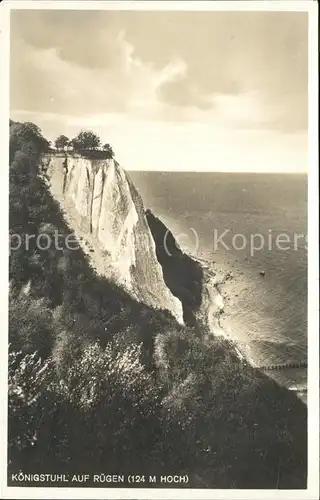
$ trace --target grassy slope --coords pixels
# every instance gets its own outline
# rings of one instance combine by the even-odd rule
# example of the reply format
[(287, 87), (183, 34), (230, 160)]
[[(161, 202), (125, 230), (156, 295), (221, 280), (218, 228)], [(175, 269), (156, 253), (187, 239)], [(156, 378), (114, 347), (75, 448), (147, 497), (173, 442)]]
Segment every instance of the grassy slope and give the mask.
[[(191, 481), (188, 487), (251, 488), (301, 488), (306, 486), (306, 408), (295, 396), (238, 360), (220, 338), (205, 344), (200, 334), (191, 328), (180, 327), (167, 312), (156, 311), (134, 301), (118, 287), (95, 274), (81, 250), (73, 251), (51, 249), (39, 252), (34, 245), (11, 253), (10, 276), (12, 286), (10, 313), (11, 358), (9, 374), (9, 445), (10, 471), (26, 470), (97, 471), (159, 473), (188, 473)], [(20, 234), (58, 231), (65, 234), (70, 233), (57, 203), (53, 200), (45, 184), (38, 176), (42, 143), (21, 125), (11, 124), (10, 207), (10, 231)], [(28, 294), (22, 293), (29, 280), (33, 280)], [(41, 353), (42, 360), (31, 356), (35, 350)]]

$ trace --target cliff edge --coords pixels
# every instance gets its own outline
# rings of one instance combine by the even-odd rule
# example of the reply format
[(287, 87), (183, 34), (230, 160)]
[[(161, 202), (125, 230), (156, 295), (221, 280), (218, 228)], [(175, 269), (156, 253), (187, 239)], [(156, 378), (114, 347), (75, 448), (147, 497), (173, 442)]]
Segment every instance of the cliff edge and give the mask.
[(122, 286), (136, 299), (156, 308), (168, 310), (179, 322), (183, 324), (183, 309), (180, 300), (171, 293), (164, 280), (162, 268), (157, 259), (155, 244), (147, 221), (141, 197), (127, 174), (115, 160), (99, 160), (80, 157), (46, 155), (45, 159), (47, 176), (52, 194), (60, 204), (70, 225), (77, 236), (81, 245), (90, 256), (92, 263), (99, 274), (109, 277)]

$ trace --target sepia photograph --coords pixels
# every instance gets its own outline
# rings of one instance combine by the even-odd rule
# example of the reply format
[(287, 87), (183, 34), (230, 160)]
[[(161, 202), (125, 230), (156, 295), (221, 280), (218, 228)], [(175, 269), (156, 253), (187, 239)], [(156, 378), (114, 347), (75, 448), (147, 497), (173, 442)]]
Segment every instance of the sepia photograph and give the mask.
[(310, 92), (318, 87), (311, 75), (311, 22), (316, 12), (314, 2), (11, 2), (1, 4), (1, 54), (7, 49), (7, 102), (2, 98), (1, 142), (4, 155), (1, 202), (8, 215), (9, 252), (4, 244), (1, 296), (3, 311), (3, 390), (5, 405), (1, 427), (5, 464), (1, 467), (3, 498), (78, 498), (218, 498), (259, 498), (258, 490), (275, 498), (317, 498), (318, 478), (318, 294), (317, 287), (318, 213), (316, 134), (311, 126), (311, 109), (317, 110), (317, 97), (310, 106)]

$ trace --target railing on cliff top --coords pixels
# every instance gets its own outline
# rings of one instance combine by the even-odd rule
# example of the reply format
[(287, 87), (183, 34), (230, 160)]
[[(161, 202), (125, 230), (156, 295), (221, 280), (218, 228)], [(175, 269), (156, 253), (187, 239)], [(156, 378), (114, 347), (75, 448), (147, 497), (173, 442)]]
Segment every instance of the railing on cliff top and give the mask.
[(82, 157), (92, 159), (111, 159), (115, 157), (108, 151), (101, 150), (97, 150), (83, 149), (75, 151), (73, 150), (55, 150), (51, 149), (42, 156), (49, 156), (62, 157), (69, 156), (76, 158), (80, 158)]

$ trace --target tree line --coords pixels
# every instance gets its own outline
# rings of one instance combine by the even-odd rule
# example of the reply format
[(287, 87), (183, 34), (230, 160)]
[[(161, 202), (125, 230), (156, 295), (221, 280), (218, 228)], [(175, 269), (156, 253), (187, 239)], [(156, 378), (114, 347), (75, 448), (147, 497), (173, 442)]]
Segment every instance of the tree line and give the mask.
[(55, 139), (54, 144), (55, 148), (59, 151), (66, 150), (73, 150), (73, 151), (81, 154), (85, 151), (90, 152), (100, 151), (104, 151), (110, 159), (114, 157), (114, 151), (109, 143), (102, 144), (101, 140), (99, 136), (93, 132), (88, 130), (82, 130), (77, 136), (72, 139), (68, 138), (65, 134), (60, 135)]

